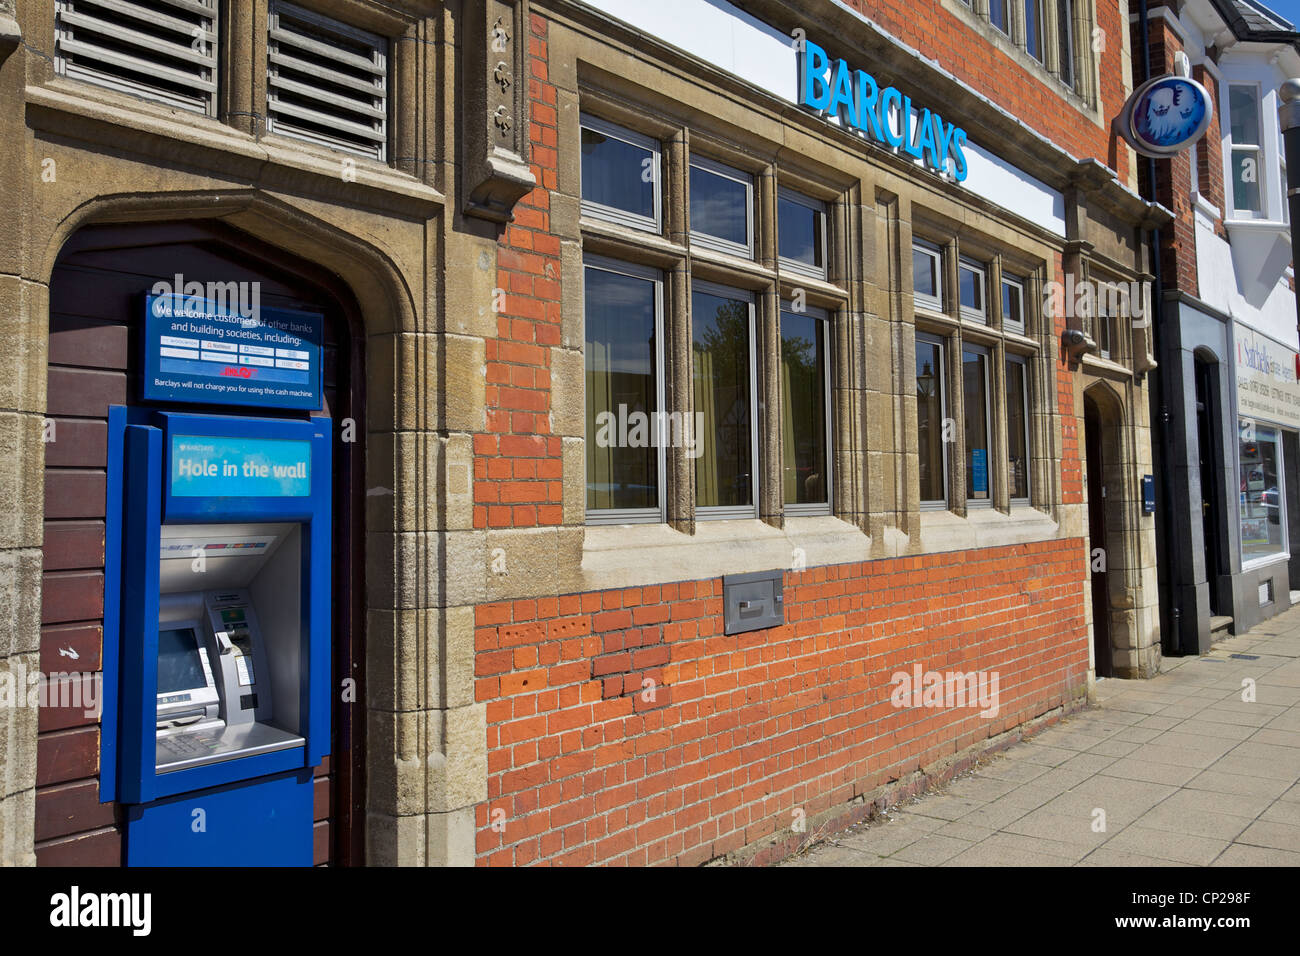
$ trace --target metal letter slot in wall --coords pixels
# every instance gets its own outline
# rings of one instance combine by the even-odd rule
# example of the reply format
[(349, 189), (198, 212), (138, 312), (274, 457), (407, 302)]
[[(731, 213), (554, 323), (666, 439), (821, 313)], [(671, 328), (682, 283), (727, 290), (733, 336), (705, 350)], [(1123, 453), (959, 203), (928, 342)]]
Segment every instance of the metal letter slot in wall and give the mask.
[(724, 606), (724, 633), (731, 634), (775, 627), (784, 623), (783, 574), (781, 570), (723, 576)]

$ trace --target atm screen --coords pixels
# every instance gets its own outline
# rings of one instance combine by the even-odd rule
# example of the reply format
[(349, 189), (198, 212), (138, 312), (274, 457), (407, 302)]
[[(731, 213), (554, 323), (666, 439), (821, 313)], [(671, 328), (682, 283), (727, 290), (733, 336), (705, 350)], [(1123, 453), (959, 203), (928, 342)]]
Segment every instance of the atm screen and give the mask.
[(158, 646), (159, 650), (158, 659), (157, 692), (162, 694), (206, 688), (208, 686), (194, 628), (160, 629)]

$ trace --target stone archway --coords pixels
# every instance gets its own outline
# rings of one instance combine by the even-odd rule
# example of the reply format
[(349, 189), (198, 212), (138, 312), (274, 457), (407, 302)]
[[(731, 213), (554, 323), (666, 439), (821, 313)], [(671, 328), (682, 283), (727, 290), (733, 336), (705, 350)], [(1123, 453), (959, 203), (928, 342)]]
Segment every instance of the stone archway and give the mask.
[[(385, 249), (359, 237), (377, 232), (346, 226), (350, 210), (323, 206), (319, 211), (340, 221), (329, 221), (256, 188), (97, 197), (48, 220), (23, 287), (22, 308), (13, 316), (26, 350), (24, 369), (42, 369), (40, 384), (30, 383), (33, 436), (22, 436), (30, 461), (20, 463), (24, 497), (37, 503), (29, 537), (37, 552), (28, 590), (39, 596), (41, 502), (44, 493), (38, 427), (48, 405), (43, 370), (48, 360), (49, 281), (62, 248), (81, 228), (106, 224), (206, 222), (240, 231), (268, 248), (310, 263), (353, 301), (366, 358), (356, 371), (372, 401), (356, 421), (368, 449), (360, 487), (391, 490), (384, 501), (367, 500), (358, 533), (365, 540), (364, 589), (360, 592), (372, 686), (356, 690), (365, 704), (364, 720), (355, 732), (368, 741), (361, 818), (367, 837), (356, 861), (391, 862), (426, 859), (426, 832), (398, 842), (403, 823), (416, 823), (425, 831), (424, 813), (443, 804), (423, 768), (443, 762), (444, 736), (431, 730), (441, 702), (466, 694), (464, 686), (449, 692), (443, 658), (446, 623), (424, 583), (435, 575), (436, 548), (417, 546), (434, 513), (444, 460), (419, 433), (437, 429), (435, 399), (444, 373), (425, 312), (431, 307), (423, 241)], [(36, 776), (36, 728), (34, 719), (21, 732), (18, 788), (32, 794)], [(16, 801), (11, 808), (28, 819), (27, 824), (9, 828), (5, 842), (17, 859), (31, 861), (31, 804), (26, 813)], [(40, 640), (36, 616), (23, 615), (24, 644), (33, 660)], [(414, 221), (404, 237), (423, 236), (427, 224)], [(472, 663), (466, 683), (472, 699)]]
[(1090, 581), (1092, 585), (1091, 620), (1095, 672), (1098, 677), (1143, 677), (1152, 675), (1138, 619), (1142, 581), (1141, 552), (1139, 536), (1140, 491), (1128, 442), (1128, 417), (1123, 400), (1107, 382), (1095, 382), (1083, 394)]

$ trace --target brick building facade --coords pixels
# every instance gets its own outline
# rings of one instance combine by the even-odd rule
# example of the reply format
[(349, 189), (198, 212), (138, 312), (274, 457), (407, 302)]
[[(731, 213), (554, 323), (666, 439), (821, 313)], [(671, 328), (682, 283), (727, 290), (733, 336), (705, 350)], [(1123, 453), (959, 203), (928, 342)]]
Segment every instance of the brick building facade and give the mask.
[[(1084, 704), (1094, 675), (1149, 676), (1159, 667), (1153, 520), (1141, 513), (1141, 475), (1150, 471), (1145, 337), (1111, 328), (1106, 356), (1076, 348), (1101, 336), (1093, 318), (1051, 311), (1052, 291), (1079, 282), (1149, 279), (1144, 233), (1170, 215), (1137, 195), (1137, 161), (1109, 125), (1131, 88), (1126, 3), (836, 3), (418, 2), (330, 0), (222, 5), (220, 82), (203, 109), (183, 109), (150, 90), (78, 71), (53, 0), (17, 0), (18, 40), (0, 52), (5, 191), (20, 198), (0, 249), (6, 309), (22, 347), (1, 472), (21, 503), (0, 541), (4, 600), (14, 609), (4, 662), (47, 668), (75, 628), (94, 662), (106, 612), (101, 482), (111, 464), (94, 438), (110, 405), (143, 406), (132, 288), (176, 271), (257, 281), (282, 304), (316, 307), (330, 318), (323, 413), (335, 421), (333, 679), (332, 752), (316, 772), (315, 862), (392, 864), (673, 863), (777, 859), (829, 822), (847, 822), (958, 771), (983, 752)], [(16, 709), (0, 714), (0, 856), (13, 863), (122, 862), (128, 807), (99, 799), (105, 760), (114, 759), (96, 715), (68, 718)], [(388, 50), (385, 116), (367, 135), (293, 126), (275, 67), (278, 15)], [(758, 630), (728, 628), (729, 586), (748, 573), (779, 581), (779, 622)], [(637, 444), (625, 408), (680, 417), (685, 440)], [(88, 429), (91, 440), (67, 458), (41, 440), (47, 419)], [(855, 84), (839, 114), (815, 103), (819, 82), (830, 96), (840, 60)], [(878, 104), (876, 135), (860, 134), (869, 90)], [(623, 416), (609, 441), (600, 416)]]

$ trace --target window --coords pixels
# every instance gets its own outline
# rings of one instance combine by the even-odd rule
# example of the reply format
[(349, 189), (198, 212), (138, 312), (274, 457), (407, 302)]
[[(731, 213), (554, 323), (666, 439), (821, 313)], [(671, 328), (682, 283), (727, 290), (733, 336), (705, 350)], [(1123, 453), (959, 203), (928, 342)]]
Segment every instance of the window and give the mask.
[(1107, 359), (1113, 358), (1113, 348), (1114, 318), (1108, 291), (1114, 287), (1100, 281), (1095, 286), (1098, 292), (1094, 310), (1094, 334), (1100, 356)]
[(942, 264), (941, 255), (937, 247), (917, 242), (913, 247), (913, 280), (914, 298), (918, 307), (926, 307), (938, 311), (942, 311)]
[(583, 215), (607, 220), (631, 227), (660, 233), (661, 177), (660, 149), (657, 141), (584, 114), (581, 118), (581, 187)]
[(1041, 4), (1042, 0), (1024, 0), (1024, 9), (1025, 47), (1027, 53), (1036, 60), (1042, 62), (1044, 58), (1043, 49), (1043, 20)]
[(989, 459), (990, 435), (989, 353), (985, 348), (967, 345), (962, 352), (962, 372), (965, 413), (966, 494), (968, 503), (991, 500)]
[(1027, 387), (1027, 360), (1020, 356), (1007, 356), (1005, 370), (1006, 394), (1008, 478), (1009, 482), (1009, 496), (1012, 501), (1029, 501), (1028, 453), (1028, 421), (1029, 407)]
[(944, 342), (939, 338), (918, 333), (916, 337), (916, 385), (919, 446), (918, 469), (920, 481), (920, 500), (923, 505), (930, 504), (947, 505), (947, 472), (945, 424), (945, 399)]
[(784, 500), (787, 514), (827, 514), (830, 510), (830, 395), (827, 341), (829, 322), (825, 311), (813, 307), (797, 313), (791, 310), (790, 303), (784, 303), (781, 314), (782, 362), (781, 366)]
[(1260, 114), (1259, 89), (1253, 85), (1231, 84), (1229, 90), (1233, 208), (1237, 214), (1258, 218), (1263, 216), (1263, 207), (1260, 187), (1262, 158), (1262, 134)]
[(59, 0), (56, 10), (55, 35), (55, 69), (59, 74), (211, 116), (216, 116), (218, 29), (218, 0), (98, 0)]
[(778, 197), (777, 223), (778, 233), (778, 254), (783, 268), (821, 278), (827, 276), (826, 253), (826, 223), (825, 208), (822, 203), (782, 189)]
[(267, 131), (384, 161), (387, 141), (387, 40), (292, 5), (272, 0), (268, 38)]
[[(581, 189), (587, 326), (585, 336), (587, 524), (616, 525), (631, 521), (684, 523), (833, 514), (835, 447), (831, 376), (835, 365), (833, 324), (848, 312), (849, 294), (829, 277), (829, 250), (835, 245), (834, 222), (828, 213), (834, 187), (818, 184), (807, 172), (782, 165), (773, 171), (777, 188), (771, 215), (759, 215), (754, 174), (684, 151), (678, 176), (661, 169), (660, 143), (594, 115), (609, 110), (645, 117), (629, 126), (658, 129), (653, 112), (622, 101), (616, 106), (594, 91), (585, 94), (571, 149), (581, 144)], [(668, 209), (686, 210), (689, 243), (655, 241)], [(758, 314), (768, 301), (774, 305), (774, 342), (759, 341)], [(668, 277), (681, 276), (683, 295), (668, 294)], [(775, 251), (776, 261), (754, 262), (754, 249)], [(786, 182), (808, 182), (809, 194), (783, 187)], [(690, 350), (672, 361), (672, 341)], [(760, 347), (766, 348), (762, 376), (758, 375)], [(608, 222), (628, 227), (612, 237)], [(708, 133), (688, 138), (689, 144), (705, 141)]]
[(690, 214), (692, 239), (701, 245), (747, 258), (753, 256), (753, 178), (747, 174), (707, 159), (693, 158), (690, 164)]
[(661, 521), (665, 441), (674, 437), (663, 417), (662, 334), (662, 281), (657, 271), (588, 256), (584, 271), (586, 431), (586, 504), (589, 521)]
[(1242, 419), (1240, 423), (1240, 524), (1243, 563), (1254, 560), (1287, 553), (1286, 536), (1285, 495), (1279, 430)]
[(757, 486), (757, 421), (755, 411), (756, 378), (753, 345), (754, 306), (752, 294), (698, 281), (693, 285), (691, 304), (693, 388), (701, 454), (695, 459), (697, 518), (756, 516)]
[(1058, 52), (1060, 80), (1072, 89), (1075, 85), (1074, 66), (1074, 15), (1073, 0), (1057, 0)]
[(962, 259), (959, 265), (958, 275), (960, 310), (963, 317), (981, 322), (987, 322), (987, 314), (985, 310), (985, 281), (986, 275), (984, 267), (974, 262)]
[(1024, 311), (1024, 280), (1016, 277), (1004, 274), (1001, 281), (1002, 291), (1002, 321), (1003, 329), (1023, 334), (1025, 330)]
[(989, 16), (991, 24), (1006, 34), (1010, 35), (1010, 19), (1008, 15), (1008, 0), (989, 0)]

